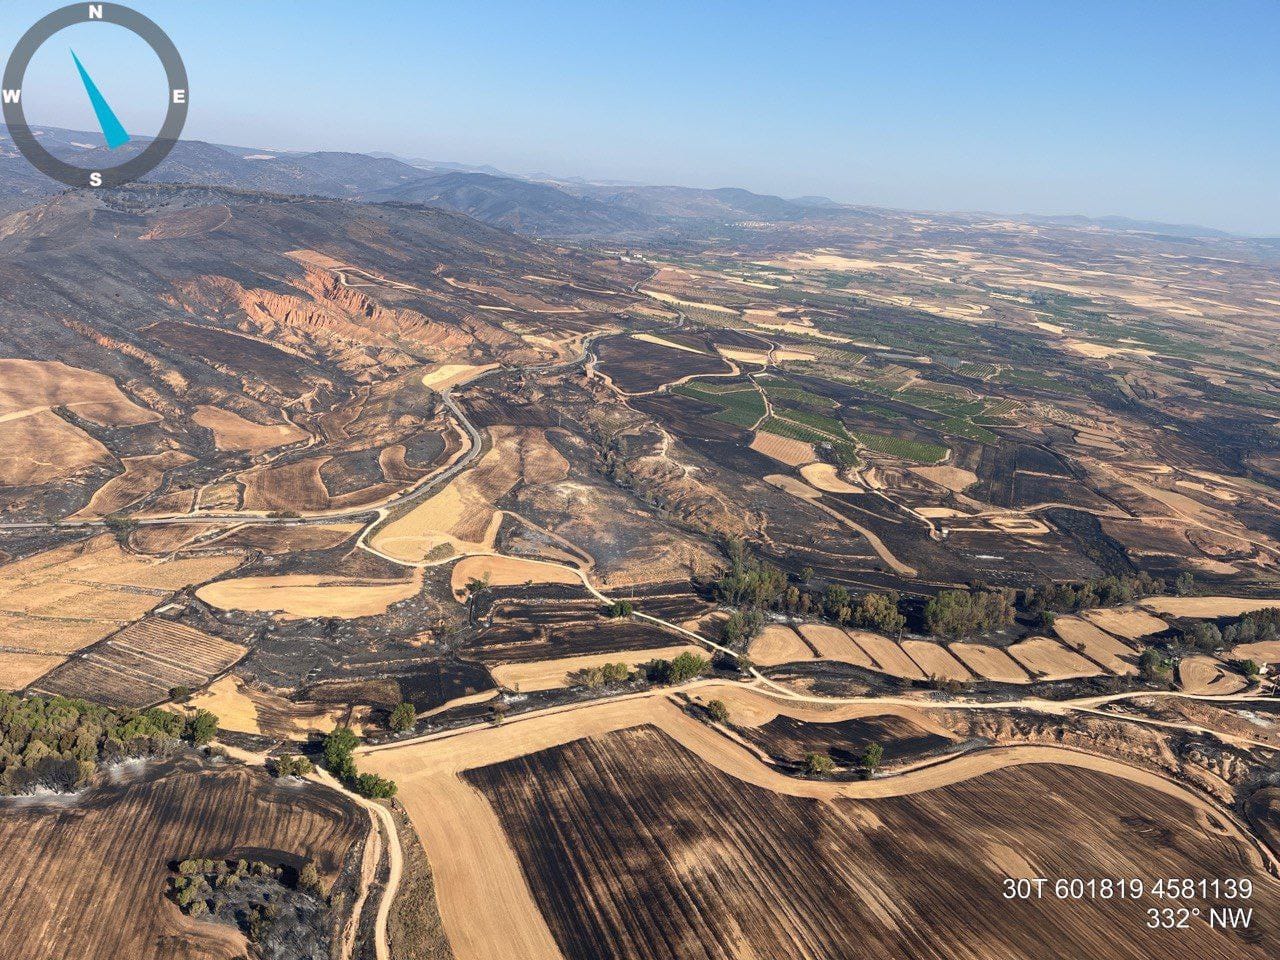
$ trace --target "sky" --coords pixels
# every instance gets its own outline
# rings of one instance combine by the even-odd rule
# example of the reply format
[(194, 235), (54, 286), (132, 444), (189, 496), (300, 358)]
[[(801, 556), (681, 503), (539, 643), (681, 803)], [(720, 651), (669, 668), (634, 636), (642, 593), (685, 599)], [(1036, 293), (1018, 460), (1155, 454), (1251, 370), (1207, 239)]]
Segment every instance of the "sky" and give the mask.
[[(822, 195), (843, 202), (912, 209), (1130, 217), (1209, 226), (1250, 234), (1280, 235), (1280, 0), (1094, 0), (994, 2), (790, 2), (585, 3), (290, 0), (137, 0), (131, 5), (159, 22), (182, 52), (192, 87), (186, 138), (283, 150), (347, 150), (491, 165), (513, 173), (710, 187), (735, 186), (783, 196)], [(116, 29), (91, 26), (61, 34), (37, 55), (23, 88), (30, 120), (93, 130), (93, 116), (63, 40), (69, 41), (129, 130), (151, 133), (163, 108), (164, 82), (153, 55)], [(32, 23), (59, 3), (0, 0), (0, 56)]]

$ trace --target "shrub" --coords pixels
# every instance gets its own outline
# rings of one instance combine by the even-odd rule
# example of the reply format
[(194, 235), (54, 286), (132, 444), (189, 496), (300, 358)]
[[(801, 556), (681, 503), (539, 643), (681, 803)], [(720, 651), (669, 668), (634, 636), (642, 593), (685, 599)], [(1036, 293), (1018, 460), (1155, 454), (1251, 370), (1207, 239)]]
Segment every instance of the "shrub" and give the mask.
[(709, 702), (706, 709), (708, 714), (714, 722), (721, 724), (726, 724), (729, 720), (729, 711), (725, 703), (722, 700), (716, 699)]
[(391, 712), (389, 719), (390, 729), (396, 732), (405, 732), (412, 729), (416, 723), (417, 713), (412, 703), (406, 701), (398, 704)]
[(830, 774), (834, 768), (834, 761), (826, 754), (811, 752), (806, 755), (804, 763), (804, 770), (811, 776), (824, 776)]

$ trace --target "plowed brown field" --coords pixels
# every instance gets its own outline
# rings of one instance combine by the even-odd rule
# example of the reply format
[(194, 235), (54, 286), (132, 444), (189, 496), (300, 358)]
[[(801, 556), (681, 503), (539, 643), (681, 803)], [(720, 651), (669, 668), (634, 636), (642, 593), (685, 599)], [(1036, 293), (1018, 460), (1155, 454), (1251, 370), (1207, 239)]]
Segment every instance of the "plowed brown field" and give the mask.
[(0, 937), (6, 960), (229, 960), (247, 955), (243, 937), (224, 926), (187, 920), (164, 894), (173, 862), (194, 856), (220, 858), (241, 855), (298, 864), (310, 857), (331, 881), (355, 844), (369, 832), (368, 814), (336, 793), (313, 786), (283, 785), (245, 767), (202, 769), (185, 760), (130, 783), (93, 789), (72, 803), (43, 804), (3, 802), (0, 820), (0, 889)]

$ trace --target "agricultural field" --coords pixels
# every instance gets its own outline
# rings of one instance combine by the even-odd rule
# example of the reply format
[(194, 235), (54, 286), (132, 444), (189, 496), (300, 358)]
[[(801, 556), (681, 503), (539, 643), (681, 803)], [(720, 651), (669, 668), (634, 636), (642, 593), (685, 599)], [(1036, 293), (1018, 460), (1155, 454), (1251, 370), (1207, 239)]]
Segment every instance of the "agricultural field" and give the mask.
[[(98, 744), (41, 732), (5, 693), (0, 772), (31, 795), (1, 799), (0, 956), (206, 959), (277, 955), (225, 924), (183, 914), (168, 884), (183, 859), (260, 858), (295, 871), (309, 858), (332, 890), (322, 946), (281, 948), (283, 960), (859, 958), (1044, 957), (1264, 957), (1278, 933), (1276, 771), (1280, 609), (1280, 478), (1274, 245), (1237, 238), (973, 215), (906, 214), (713, 191), (520, 181), (521, 191), (574, 202), (554, 216), (493, 195), (503, 177), (425, 197), (385, 183), (355, 198), (163, 183), (51, 196), (0, 221), (0, 689), (52, 700), (30, 709), (55, 725), (71, 699), (207, 732), (206, 753)], [(1003, 878), (1038, 876), (1248, 876), (1257, 882), (1250, 929), (1146, 930), (1142, 903), (1005, 901)], [(315, 156), (335, 186), (359, 178), (360, 155)], [(328, 765), (326, 772), (269, 779), (296, 752)]]
[[(1104, 868), (1102, 857), (1127, 869), (1188, 870), (1195, 864), (1251, 862), (1243, 838), (1225, 839), (1196, 818), (1194, 796), (1104, 763), (1054, 764), (1048, 755), (1031, 765), (967, 767), (965, 760), (951, 761), (952, 772), (872, 785), (807, 783), (772, 774), (737, 746), (709, 739), (671, 714), (615, 705), (570, 726), (553, 716), (504, 746), (490, 730), (424, 765), (410, 747), (366, 754), (366, 763), (408, 779), (406, 802), (438, 871), (445, 927), (461, 957), (483, 956), (499, 941), (530, 955), (597, 956), (600, 942), (618, 956), (669, 957), (672, 943), (696, 941), (713, 956), (736, 956), (744, 944), (768, 956), (953, 956), (946, 945), (959, 936), (973, 956), (1034, 956), (1046, 928), (1069, 955), (1139, 956), (1109, 933), (1118, 917), (1103, 906), (1063, 912), (1027, 901), (999, 910), (1001, 879), (1023, 862), (1049, 863), (1086, 873)], [(1240, 956), (1265, 955), (1262, 945), (1198, 924), (1190, 935), (1207, 948)], [(448, 894), (451, 884), (465, 884), (465, 897), (504, 904), (490, 924), (478, 925)], [(483, 870), (465, 870), (457, 852), (446, 855), (464, 815), (469, 826), (465, 858)], [(1023, 814), (1022, 797), (1039, 797), (1034, 828)], [(890, 914), (873, 891), (899, 891)], [(1182, 838), (1176, 848), (1151, 839), (1170, 829)], [(773, 891), (761, 899), (744, 890), (761, 882)], [(459, 789), (458, 766), (464, 780), (486, 798)], [(1146, 829), (1125, 826), (1137, 809)], [(746, 903), (778, 905), (764, 914)]]

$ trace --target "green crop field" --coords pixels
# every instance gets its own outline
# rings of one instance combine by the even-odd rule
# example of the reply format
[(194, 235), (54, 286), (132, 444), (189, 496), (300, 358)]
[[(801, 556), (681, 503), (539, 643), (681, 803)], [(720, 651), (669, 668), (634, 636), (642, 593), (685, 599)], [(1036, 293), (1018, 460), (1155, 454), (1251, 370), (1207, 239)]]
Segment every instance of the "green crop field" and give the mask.
[(691, 383), (675, 388), (674, 392), (680, 395), (710, 403), (719, 407), (720, 411), (710, 416), (712, 419), (747, 428), (753, 427), (766, 412), (763, 398), (755, 388), (739, 386), (735, 389), (730, 390), (706, 388)]

